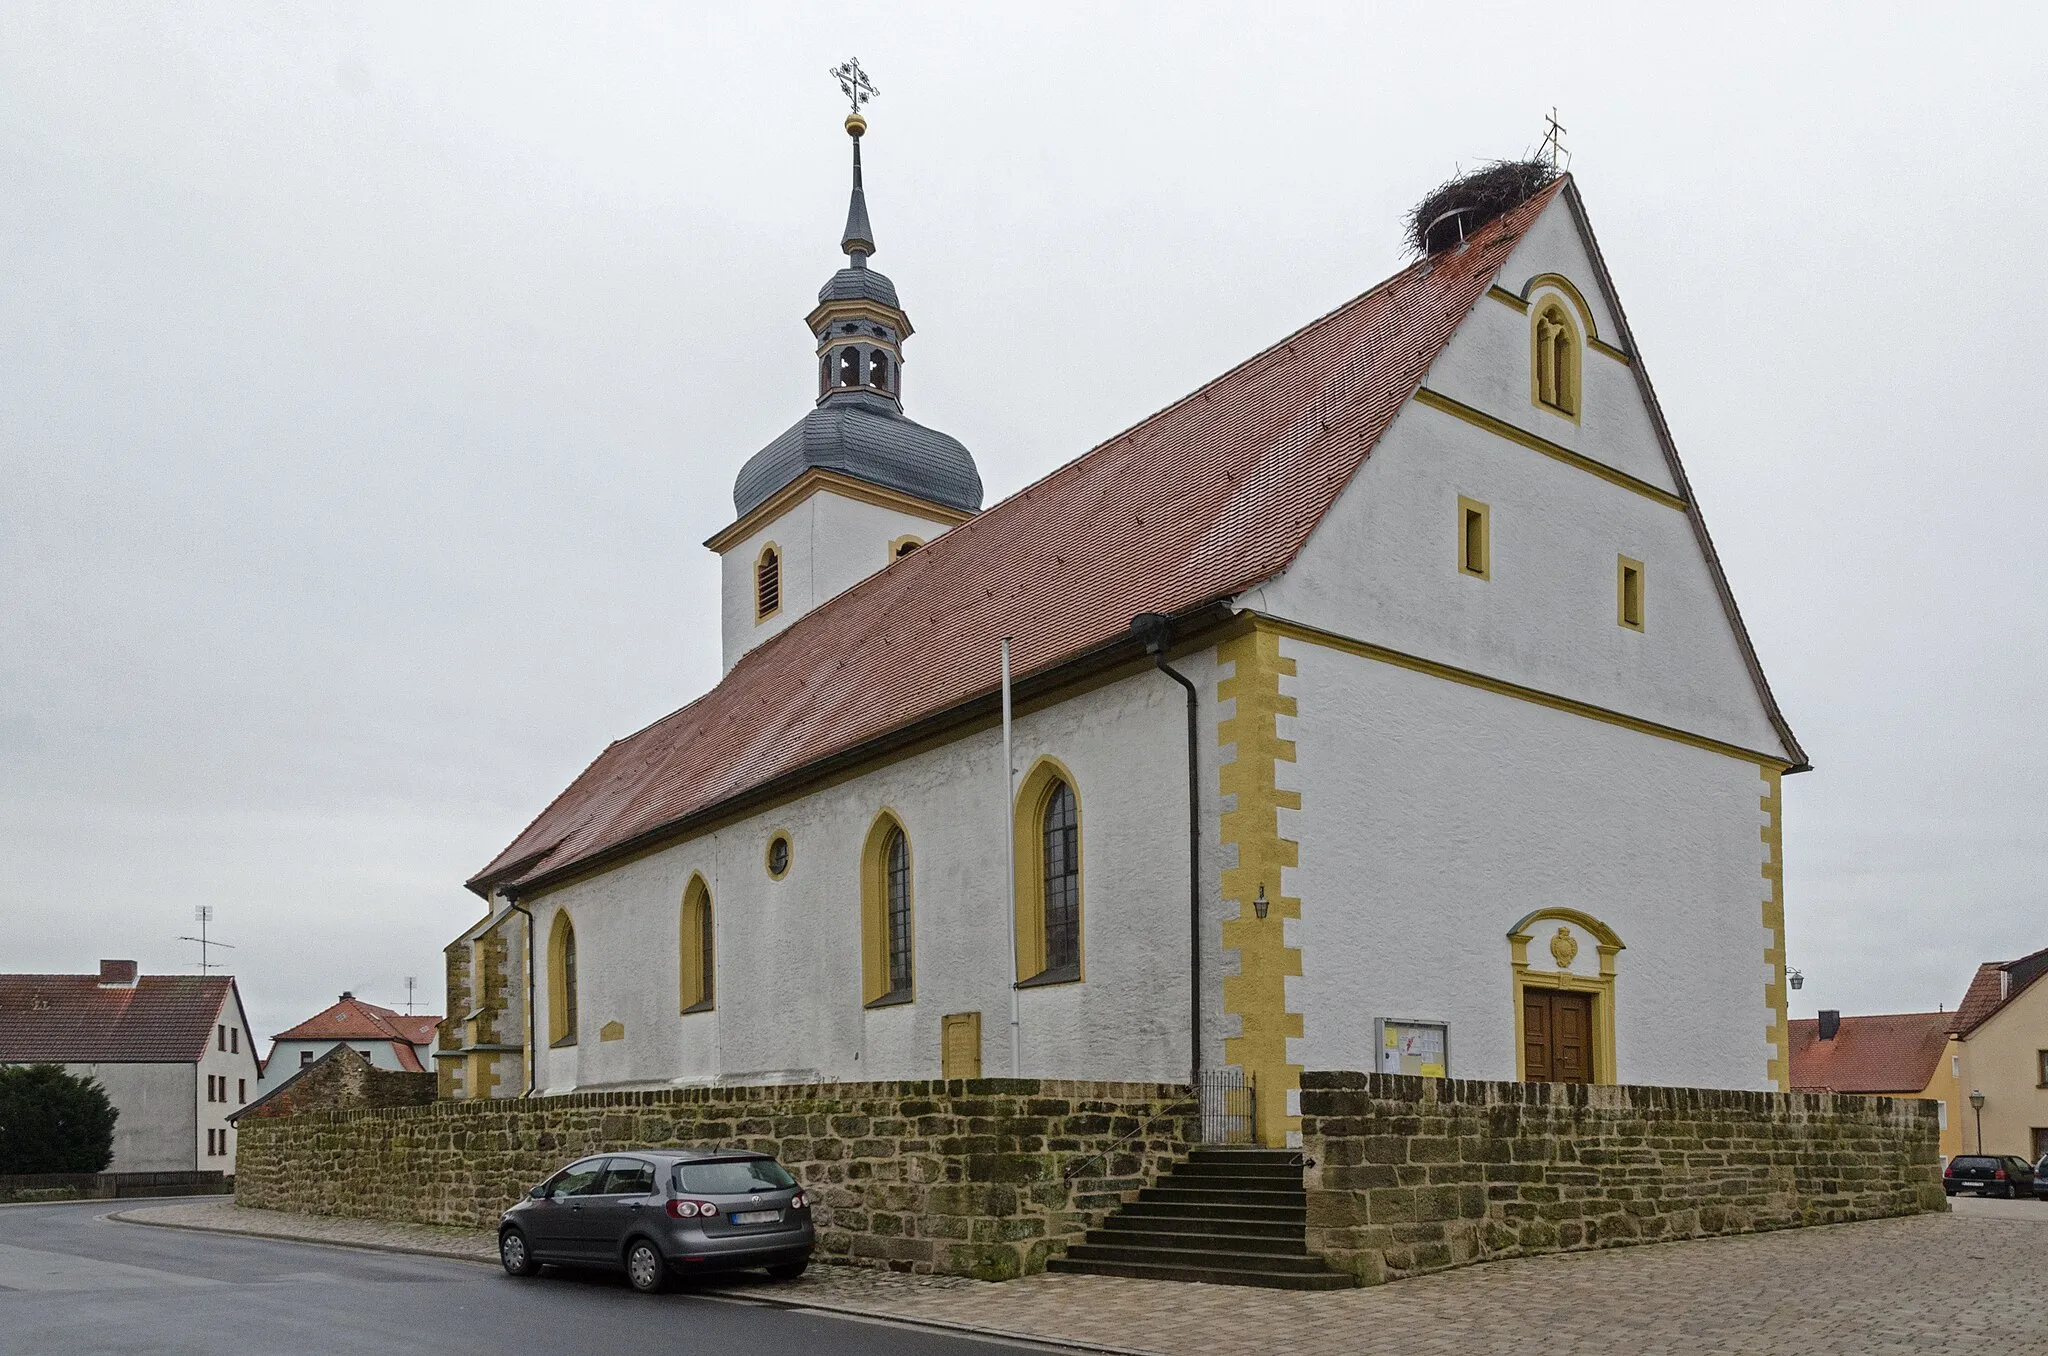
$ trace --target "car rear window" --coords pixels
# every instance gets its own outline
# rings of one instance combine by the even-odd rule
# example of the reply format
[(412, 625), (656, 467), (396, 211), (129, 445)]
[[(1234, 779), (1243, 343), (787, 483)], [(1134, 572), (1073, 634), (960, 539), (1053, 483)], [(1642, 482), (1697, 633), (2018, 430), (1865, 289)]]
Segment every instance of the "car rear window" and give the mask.
[(1977, 1170), (1994, 1169), (2001, 1166), (1996, 1159), (1986, 1156), (1958, 1156), (1952, 1160), (1952, 1167)]
[(791, 1188), (796, 1184), (794, 1178), (776, 1162), (766, 1159), (718, 1160), (678, 1164), (675, 1173), (677, 1189), (684, 1192), (707, 1195), (738, 1194)]

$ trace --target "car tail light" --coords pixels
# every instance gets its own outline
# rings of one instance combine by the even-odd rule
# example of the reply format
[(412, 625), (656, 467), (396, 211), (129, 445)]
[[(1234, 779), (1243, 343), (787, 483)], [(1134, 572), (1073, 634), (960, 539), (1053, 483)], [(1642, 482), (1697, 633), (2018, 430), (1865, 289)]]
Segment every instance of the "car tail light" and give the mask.
[(686, 1200), (669, 1200), (666, 1205), (666, 1212), (673, 1218), (713, 1217), (719, 1213), (719, 1208), (709, 1202)]
[(2002, 1181), (2006, 1180), (2007, 1174), (2003, 1168), (1999, 1168), (1994, 1171), (1992, 1180), (1998, 1181)]
[(803, 1192), (798, 1192), (792, 1199), (790, 1203), (790, 1208), (794, 1210), (800, 1210), (806, 1208), (807, 1202)]

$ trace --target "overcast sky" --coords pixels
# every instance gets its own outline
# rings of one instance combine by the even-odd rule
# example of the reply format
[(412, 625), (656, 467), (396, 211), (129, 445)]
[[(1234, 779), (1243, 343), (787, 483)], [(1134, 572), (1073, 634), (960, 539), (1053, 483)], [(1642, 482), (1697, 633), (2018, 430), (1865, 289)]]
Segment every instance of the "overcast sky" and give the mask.
[(878, 255), (917, 324), (905, 377), (908, 412), (972, 448), (993, 502), (1396, 270), (1401, 213), (1454, 169), (1533, 148), (1554, 103), (1597, 231), (1768, 674), (1818, 770), (1787, 781), (1785, 847), (1795, 1013), (1953, 1007), (1975, 963), (2048, 946), (2044, 530), (2043, 10), (2032, 6), (1640, 6), (938, 5), (88, 5), (0, 0), (0, 970), (86, 971), (103, 955), (189, 970), (193, 905), (210, 903), (259, 1032), (282, 1030), (347, 990), (396, 1005), (417, 975), (424, 1011), (441, 1011), (441, 950), (483, 907), (460, 887), (608, 742), (685, 703), (719, 676), (716, 559), (700, 543), (728, 521), (737, 466), (811, 405), (814, 377), (804, 316), (833, 267), (846, 190), (844, 110), (826, 68), (857, 52), (881, 88), (866, 149)]

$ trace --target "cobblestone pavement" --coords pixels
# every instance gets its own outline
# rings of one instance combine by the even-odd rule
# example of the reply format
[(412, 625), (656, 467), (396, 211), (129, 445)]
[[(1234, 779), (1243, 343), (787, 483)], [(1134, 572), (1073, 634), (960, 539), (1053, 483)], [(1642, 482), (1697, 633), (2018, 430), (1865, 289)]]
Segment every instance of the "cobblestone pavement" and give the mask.
[[(1887, 1356), (1891, 1353), (2048, 1354), (2048, 1311), (2037, 1294), (2048, 1260), (2048, 1204), (1959, 1201), (1953, 1214), (1497, 1262), (1357, 1291), (1299, 1293), (1050, 1274), (1002, 1284), (816, 1266), (794, 1285), (744, 1280), (715, 1287), (791, 1303), (1135, 1352), (1273, 1356), (1422, 1356), (1543, 1350), (1551, 1356), (1716, 1353)], [(313, 1219), (203, 1202), (125, 1210), (123, 1215), (195, 1227), (491, 1257), (489, 1235), (351, 1220)]]

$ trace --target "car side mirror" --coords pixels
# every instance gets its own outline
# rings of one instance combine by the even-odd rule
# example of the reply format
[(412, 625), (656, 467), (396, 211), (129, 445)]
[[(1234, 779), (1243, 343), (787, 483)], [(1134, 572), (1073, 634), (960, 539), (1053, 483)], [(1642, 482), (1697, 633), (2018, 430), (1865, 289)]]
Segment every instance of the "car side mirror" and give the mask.
[(530, 1198), (535, 1199), (546, 1199), (550, 1197), (551, 1193), (549, 1188), (546, 1184), (542, 1184), (533, 1188), (529, 1194)]

